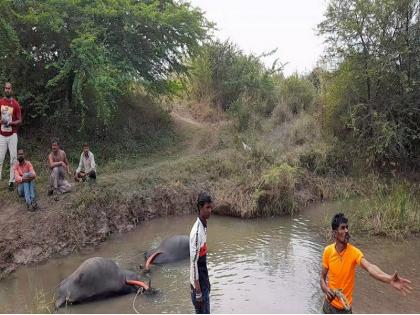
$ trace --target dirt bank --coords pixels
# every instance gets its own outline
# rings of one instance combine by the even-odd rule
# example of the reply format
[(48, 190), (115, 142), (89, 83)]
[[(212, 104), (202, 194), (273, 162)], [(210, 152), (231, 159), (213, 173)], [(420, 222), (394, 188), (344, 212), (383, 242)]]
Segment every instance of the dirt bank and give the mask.
[[(105, 240), (113, 233), (122, 233), (132, 230), (143, 221), (164, 215), (176, 215), (190, 213), (195, 210), (193, 200), (198, 191), (179, 185), (172, 186), (158, 186), (146, 196), (142, 193), (134, 193), (119, 197), (114, 193), (110, 191), (106, 194), (98, 187), (90, 187), (74, 193), (83, 198), (83, 193), (89, 193), (89, 200), (85, 200), (77, 206), (72, 202), (67, 202), (67, 196), (58, 201), (51, 201), (56, 204), (49, 204), (47, 208), (33, 213), (28, 212), (23, 209), (19, 209), (11, 216), (7, 222), (3, 222), (0, 229), (0, 272), (2, 277), (13, 271), (20, 265), (40, 262), (57, 255), (66, 255), (85, 247), (94, 246)], [(2, 207), (2, 212), (6, 209)]]

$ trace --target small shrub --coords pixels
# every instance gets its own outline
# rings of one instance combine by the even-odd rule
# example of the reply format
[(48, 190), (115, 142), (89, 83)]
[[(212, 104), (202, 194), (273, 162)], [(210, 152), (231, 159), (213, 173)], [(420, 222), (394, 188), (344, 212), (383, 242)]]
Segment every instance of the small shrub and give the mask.
[(290, 134), (292, 143), (297, 144), (295, 145), (300, 145), (313, 142), (320, 138), (320, 133), (319, 126), (313, 117), (308, 114), (303, 114), (295, 121), (291, 127)]
[(406, 237), (413, 233), (419, 233), (420, 229), (419, 192), (411, 186), (404, 184), (399, 184), (392, 187), (390, 190), (386, 189), (378, 193), (374, 198), (365, 200), (362, 204), (362, 206), (352, 210), (350, 214), (351, 219), (356, 230), (367, 232), (374, 235), (378, 235), (387, 236), (395, 238)]
[(285, 122), (290, 120), (292, 118), (292, 114), (291, 112), (285, 103), (278, 103), (274, 108), (271, 115), (271, 119), (273, 124), (275, 125), (279, 125)]
[(280, 69), (273, 68), (269, 69), (265, 67), (259, 56), (244, 53), (235, 45), (228, 41), (223, 42), (215, 41), (204, 46), (200, 54), (191, 61), (190, 68), (190, 73), (186, 82), (186, 89), (191, 99), (197, 102), (210, 104), (214, 107), (228, 112), (238, 120), (238, 130), (243, 131), (254, 125), (251, 121), (251, 116), (269, 117), (278, 102), (280, 93)]
[(281, 96), (283, 101), (288, 107), (290, 111), (294, 114), (298, 114), (304, 110), (308, 110), (312, 105), (314, 103), (316, 94), (316, 90), (312, 83), (308, 80), (301, 78), (296, 74), (287, 78), (282, 82), (281, 89)]
[(264, 174), (258, 188), (257, 189), (254, 194), (254, 198), (256, 202), (256, 210), (260, 213), (264, 215), (292, 214), (297, 210), (299, 206), (295, 198), (295, 186), (297, 182), (298, 172), (297, 168), (291, 166), (285, 163), (283, 163), (278, 166), (272, 168)]
[[(307, 169), (312, 172), (317, 172), (323, 160), (325, 160), (325, 159), (320, 152), (314, 150), (310, 150), (310, 151), (302, 153), (299, 157), (299, 165)], [(322, 169), (320, 173), (324, 173), (325, 169)]]
[(304, 152), (299, 155), (299, 165), (318, 175), (324, 176), (328, 175), (337, 176), (342, 176), (349, 175), (352, 165), (352, 161), (351, 157), (343, 151), (341, 151), (336, 147), (332, 146), (324, 150), (317, 147)]

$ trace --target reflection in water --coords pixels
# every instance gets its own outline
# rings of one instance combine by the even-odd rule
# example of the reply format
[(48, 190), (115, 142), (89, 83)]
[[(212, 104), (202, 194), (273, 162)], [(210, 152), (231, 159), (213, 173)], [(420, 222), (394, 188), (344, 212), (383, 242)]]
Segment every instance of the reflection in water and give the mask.
[[(212, 313), (319, 313), (323, 299), (319, 284), (322, 251), (326, 243), (320, 236), (319, 229), (325, 217), (329, 217), (338, 205), (320, 206), (308, 210), (292, 218), (275, 218), (248, 220), (212, 216), (209, 223), (209, 272), (212, 285), (211, 298)], [(0, 312), (28, 312), (36, 289), (51, 290), (64, 278), (73, 272), (85, 259), (95, 256), (111, 257), (125, 268), (137, 270), (140, 263), (144, 263), (143, 252), (158, 245), (164, 238), (176, 234), (188, 234), (195, 220), (193, 216), (158, 219), (144, 224), (136, 231), (119, 237), (102, 245), (99, 249), (60, 259), (52, 260), (45, 264), (21, 269), (0, 283)], [(161, 289), (155, 296), (139, 296), (136, 301), (137, 311), (144, 313), (193, 313), (193, 308), (190, 300), (188, 260), (180, 263), (153, 267), (151, 276), (152, 286)], [(365, 272), (357, 271), (354, 298), (354, 312), (415, 312), (420, 310), (420, 296), (418, 288), (407, 298), (403, 298), (385, 285), (372, 281)], [(420, 279), (416, 270), (420, 256), (420, 241), (394, 243), (387, 240), (372, 240), (355, 239), (355, 244), (361, 248), (367, 258), (391, 274), (394, 267), (401, 270), (401, 274), (418, 283)], [(60, 309), (61, 313), (133, 313), (132, 304), (134, 294), (72, 306), (68, 309)]]
[(311, 240), (312, 233), (308, 233), (307, 227), (303, 218), (299, 217), (295, 219), (286, 218), (255, 220), (250, 229), (248, 221), (242, 221), (242, 225), (230, 229), (234, 235), (230, 236), (226, 235), (226, 226), (218, 225), (209, 231), (216, 234), (214, 241), (216, 245), (209, 257), (209, 265), (213, 286), (212, 296), (214, 312), (236, 313), (285, 312), (311, 312), (319, 309), (322, 297), (318, 292), (317, 298), (313, 300), (313, 293), (318, 291), (318, 276), (313, 277), (312, 268), (317, 274), (320, 256), (321, 246)]

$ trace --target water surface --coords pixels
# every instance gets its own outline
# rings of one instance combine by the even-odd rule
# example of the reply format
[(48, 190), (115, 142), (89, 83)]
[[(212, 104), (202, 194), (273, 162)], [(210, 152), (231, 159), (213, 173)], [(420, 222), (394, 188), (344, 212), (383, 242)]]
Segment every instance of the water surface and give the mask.
[[(208, 241), (209, 249), (208, 259), (210, 279), (212, 284), (211, 299), (211, 311), (217, 313), (319, 313), (323, 299), (319, 284), (322, 250), (328, 243), (321, 232), (325, 221), (338, 209), (351, 208), (353, 204), (331, 203), (314, 206), (291, 218), (287, 217), (244, 220), (234, 218), (213, 216), (208, 223), (209, 229)], [(124, 268), (133, 269), (144, 263), (143, 251), (156, 246), (166, 237), (177, 234), (188, 234), (195, 220), (194, 216), (163, 218), (144, 223), (133, 232), (115, 237), (94, 250), (86, 250), (82, 253), (48, 261), (44, 264), (21, 268), (15, 273), (0, 282), (0, 313), (30, 312), (33, 299), (38, 289), (50, 294), (61, 280), (70, 274), (87, 258), (96, 256), (111, 257)], [(357, 270), (353, 306), (354, 313), (420, 313), (420, 291), (417, 286), (420, 281), (419, 271), (420, 251), (420, 240), (397, 242), (382, 239), (355, 237), (351, 241), (363, 251), (367, 259), (377, 264), (388, 273), (398, 270), (415, 283), (415, 291), (405, 299), (387, 285), (374, 281), (365, 271)], [(193, 308), (190, 300), (189, 281), (189, 261), (152, 268), (152, 286), (160, 289), (160, 293), (153, 296), (137, 296), (134, 307), (141, 313), (193, 313)], [(66, 307), (59, 311), (63, 313), (134, 313), (133, 302), (135, 294)]]

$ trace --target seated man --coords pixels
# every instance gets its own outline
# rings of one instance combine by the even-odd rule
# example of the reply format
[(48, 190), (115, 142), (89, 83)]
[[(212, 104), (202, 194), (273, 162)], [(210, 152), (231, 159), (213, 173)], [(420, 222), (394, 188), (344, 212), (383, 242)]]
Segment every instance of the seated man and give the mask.
[(24, 149), (17, 149), (17, 157), (18, 161), (13, 166), (15, 178), (16, 183), (18, 184), (17, 191), (20, 197), (24, 197), (29, 211), (36, 210), (37, 206), (35, 199), (34, 181), (36, 177), (36, 174), (31, 163), (25, 160), (24, 153)]
[(85, 182), (87, 178), (88, 179), (96, 180), (96, 166), (93, 153), (89, 150), (89, 145), (84, 143), (83, 147), (83, 151), (81, 155), (79, 165), (75, 173), (75, 180), (80, 182), (81, 181)]
[(59, 144), (57, 140), (52, 141), (52, 151), (49, 155), (48, 160), (51, 171), (50, 180), (50, 189), (48, 190), (48, 194), (51, 195), (55, 192), (58, 193), (65, 193), (71, 191), (71, 184), (65, 179), (65, 175), (66, 171), (70, 176), (71, 174), (67, 157), (64, 151), (59, 148)]

